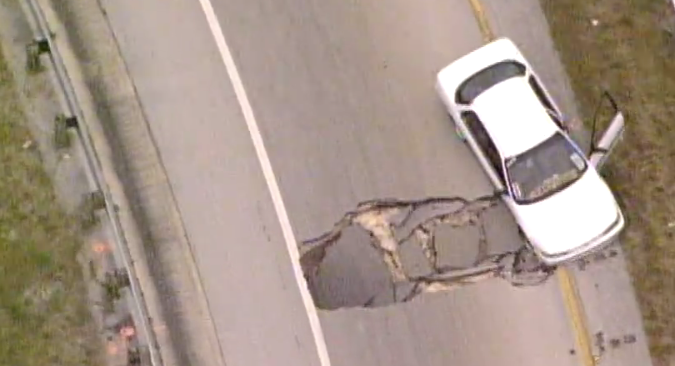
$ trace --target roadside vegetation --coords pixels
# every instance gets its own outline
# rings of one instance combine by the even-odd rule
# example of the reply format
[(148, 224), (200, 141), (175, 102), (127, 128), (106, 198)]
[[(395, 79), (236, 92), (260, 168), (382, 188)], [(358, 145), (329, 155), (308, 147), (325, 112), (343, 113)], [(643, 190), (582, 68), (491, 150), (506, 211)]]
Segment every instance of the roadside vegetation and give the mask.
[(82, 266), (75, 260), (81, 244), (78, 222), (63, 211), (57, 201), (51, 181), (43, 167), (38, 152), (30, 145), (32, 141), (16, 91), (12, 76), (0, 47), (0, 192), (0, 365), (14, 366), (61, 365), (93, 365), (96, 352), (90, 346), (96, 339), (87, 303), (85, 284), (82, 278)]
[(577, 0), (542, 0), (554, 39), (572, 82), (585, 121), (591, 121), (594, 107), (603, 89), (608, 89), (616, 98), (625, 114), (627, 126), (624, 141), (610, 160), (608, 180), (620, 197), (629, 220), (623, 243), (649, 338), (652, 356), (656, 366), (675, 365), (675, 61), (675, 15), (670, 0), (601, 0), (597, 1)]

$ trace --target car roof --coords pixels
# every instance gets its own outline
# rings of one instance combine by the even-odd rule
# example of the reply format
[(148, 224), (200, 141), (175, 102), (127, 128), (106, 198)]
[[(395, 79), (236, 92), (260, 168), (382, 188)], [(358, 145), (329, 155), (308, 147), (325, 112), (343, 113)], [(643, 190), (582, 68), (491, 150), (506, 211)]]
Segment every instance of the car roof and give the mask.
[(482, 122), (484, 126), (503, 158), (507, 158), (523, 152), (537, 145), (549, 137), (559, 129), (537, 97), (528, 82), (527, 77), (513, 77), (497, 84), (477, 96), (470, 107)]

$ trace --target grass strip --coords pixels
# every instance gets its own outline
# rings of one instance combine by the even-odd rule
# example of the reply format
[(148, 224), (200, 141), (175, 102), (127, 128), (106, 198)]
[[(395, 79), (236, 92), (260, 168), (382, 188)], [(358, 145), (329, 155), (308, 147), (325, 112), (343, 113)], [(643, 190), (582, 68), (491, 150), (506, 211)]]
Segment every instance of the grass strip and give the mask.
[(96, 340), (87, 303), (86, 289), (82, 276), (82, 268), (75, 258), (82, 244), (77, 221), (64, 212), (57, 201), (51, 179), (45, 171), (37, 151), (24, 146), (31, 138), (10, 70), (0, 47), (0, 279), (0, 365), (14, 366), (59, 365), (93, 365), (96, 355), (94, 345)]

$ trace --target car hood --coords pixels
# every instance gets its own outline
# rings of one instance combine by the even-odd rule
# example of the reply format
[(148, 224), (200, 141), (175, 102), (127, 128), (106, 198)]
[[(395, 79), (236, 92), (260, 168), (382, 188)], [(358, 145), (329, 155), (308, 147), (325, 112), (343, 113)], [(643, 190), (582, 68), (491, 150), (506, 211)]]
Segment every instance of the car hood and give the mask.
[(515, 207), (517, 211), (517, 219), (522, 229), (534, 247), (549, 255), (561, 254), (580, 247), (599, 236), (616, 221), (619, 208), (609, 187), (594, 169), (589, 168), (579, 180), (563, 190), (541, 201), (527, 205), (519, 205)]

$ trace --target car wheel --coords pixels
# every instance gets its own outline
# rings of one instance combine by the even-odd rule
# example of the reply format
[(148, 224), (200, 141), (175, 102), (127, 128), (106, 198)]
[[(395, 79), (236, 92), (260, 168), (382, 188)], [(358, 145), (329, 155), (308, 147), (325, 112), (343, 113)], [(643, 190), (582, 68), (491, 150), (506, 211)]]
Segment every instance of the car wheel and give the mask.
[(522, 240), (523, 239), (525, 242), (529, 242), (526, 235), (525, 234), (521, 227), (518, 224), (517, 231), (518, 229), (518, 234)]

